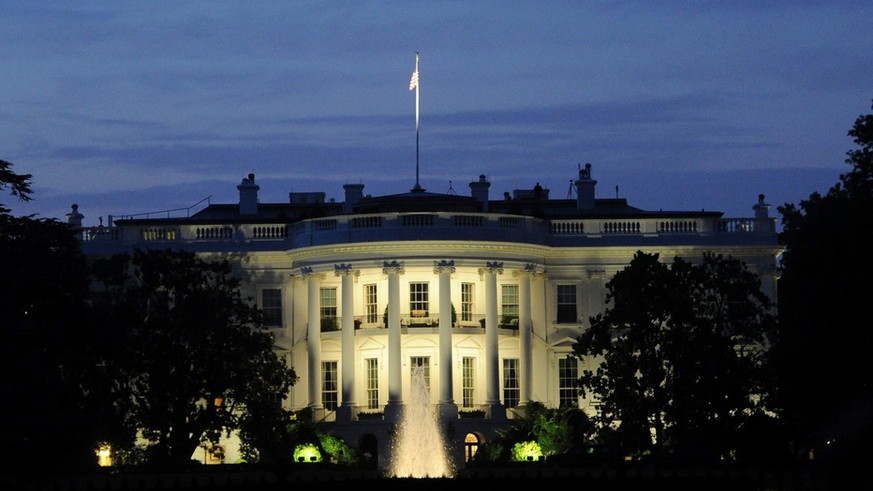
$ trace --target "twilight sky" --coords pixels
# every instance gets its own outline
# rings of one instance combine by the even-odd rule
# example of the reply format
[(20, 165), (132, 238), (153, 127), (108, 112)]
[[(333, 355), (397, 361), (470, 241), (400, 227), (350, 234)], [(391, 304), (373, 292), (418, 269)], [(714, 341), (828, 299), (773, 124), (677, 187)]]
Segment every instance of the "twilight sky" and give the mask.
[(191, 207), (209, 196), (213, 204), (238, 201), (237, 183), (254, 172), (262, 202), (288, 202), (288, 192), (323, 191), (340, 202), (344, 183), (363, 183), (365, 195), (404, 194), (415, 184), (415, 94), (407, 89), (417, 50), (420, 54), (420, 185), (431, 192), (470, 195), (468, 183), (484, 173), (491, 182), (491, 198), (540, 182), (556, 198), (567, 198), (579, 166), (591, 162), (599, 198), (622, 197), (643, 210), (722, 210), (726, 217), (751, 216), (759, 193), (773, 206), (799, 202), (815, 191), (826, 192), (849, 167), (845, 153), (856, 146), (846, 134), (860, 114), (870, 114), (873, 92), (873, 1), (451, 1), (429, 2), (393, 1), (0, 1), (0, 122), (0, 158), (14, 163), (13, 172), (33, 175), (34, 201), (22, 204), (4, 190), (0, 198), (15, 214), (64, 219), (74, 202), (85, 216), (84, 225), (98, 225), (98, 218)]

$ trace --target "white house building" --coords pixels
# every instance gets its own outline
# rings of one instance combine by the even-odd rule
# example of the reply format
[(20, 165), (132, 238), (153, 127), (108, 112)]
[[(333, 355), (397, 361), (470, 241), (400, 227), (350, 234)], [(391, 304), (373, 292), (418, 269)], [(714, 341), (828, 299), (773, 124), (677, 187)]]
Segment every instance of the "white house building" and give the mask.
[[(605, 310), (606, 283), (640, 251), (696, 261), (707, 251), (740, 259), (761, 276), (764, 291), (775, 301), (777, 255), (781, 252), (770, 207), (760, 195), (749, 218), (725, 218), (717, 211), (645, 211), (629, 205), (626, 199), (596, 199), (591, 164), (579, 168), (574, 199), (553, 199), (538, 185), (491, 199), (486, 175), (469, 183), (469, 196), (429, 193), (417, 185), (408, 193), (375, 197), (364, 195), (364, 184), (347, 184), (343, 202), (327, 201), (323, 192), (291, 193), (286, 203), (260, 203), (254, 173), (241, 180), (238, 204), (210, 204), (192, 215), (178, 218), (139, 216), (110, 218), (108, 226), (80, 228), (84, 252), (92, 256), (143, 248), (177, 248), (196, 252), (205, 258), (230, 258), (245, 281), (246, 292), (256, 299), (275, 338), (275, 348), (302, 378), (284, 399), (290, 409), (311, 408), (315, 423), (384, 463), (388, 455), (391, 431), (409, 394), (412, 368), (423, 366), (434, 411), (439, 415), (455, 465), (460, 465), (485, 441), (525, 412), (524, 407), (535, 400), (549, 407), (574, 406), (596, 412), (596, 401), (579, 399), (574, 385), (582, 368), (570, 354), (575, 339), (588, 325), (588, 317)], [(80, 226), (83, 218), (74, 205), (68, 221)]]

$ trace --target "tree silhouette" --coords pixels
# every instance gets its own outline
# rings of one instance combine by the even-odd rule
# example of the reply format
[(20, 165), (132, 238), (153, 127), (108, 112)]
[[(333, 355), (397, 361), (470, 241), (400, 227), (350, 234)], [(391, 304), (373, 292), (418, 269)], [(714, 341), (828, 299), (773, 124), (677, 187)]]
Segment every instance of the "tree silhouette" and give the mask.
[(826, 194), (814, 193), (797, 205), (787, 203), (778, 209), (782, 215), (783, 230), (781, 237), (785, 250), (782, 260), (783, 272), (779, 283), (780, 341), (775, 350), (780, 383), (780, 401), (785, 410), (784, 418), (794, 428), (797, 454), (805, 458), (810, 455), (820, 462), (830, 460), (837, 465), (833, 474), (845, 474), (841, 466), (873, 458), (870, 442), (873, 437), (873, 385), (870, 376), (870, 351), (873, 344), (869, 308), (873, 286), (873, 263), (867, 257), (873, 246), (873, 114), (859, 116), (848, 134), (859, 147), (847, 152), (846, 163), (852, 166)]
[(598, 398), (602, 409), (593, 419), (599, 428), (601, 441), (617, 446), (626, 454), (663, 456), (667, 453), (689, 456), (699, 460), (729, 457), (738, 444), (733, 438), (747, 418), (762, 411), (768, 390), (766, 351), (775, 323), (770, 299), (761, 292), (759, 278), (738, 260), (706, 252), (698, 265), (676, 257), (671, 265), (659, 262), (659, 255), (638, 251), (629, 265), (607, 282), (607, 311), (590, 318), (591, 327), (578, 337), (573, 347), (575, 355), (586, 363), (579, 381), (584, 395)]
[(114, 362), (117, 367), (115, 383), (117, 409), (127, 417), (127, 425), (138, 430), (149, 443), (145, 458), (149, 463), (179, 466), (187, 464), (196, 448), (204, 441), (216, 443), (221, 435), (240, 428), (246, 434), (263, 435), (262, 431), (247, 425), (264, 425), (286, 414), (279, 409), (280, 402), (296, 379), (296, 375), (273, 350), (273, 336), (262, 327), (262, 313), (239, 293), (240, 279), (232, 276), (228, 261), (207, 262), (189, 252), (165, 250), (136, 250), (131, 254), (118, 255), (97, 262), (94, 267), (95, 276), (102, 284), (101, 305), (113, 314), (105, 320), (127, 334), (124, 345)]
[[(87, 267), (74, 232), (67, 224), (54, 220), (12, 216), (7, 208), (0, 205), (0, 345), (0, 419), (2, 423), (0, 444), (8, 451), (4, 460), (9, 470), (28, 468), (51, 454), (53, 466), (59, 469), (97, 465), (94, 435), (102, 421), (87, 407), (99, 394), (90, 389), (90, 381), (98, 361), (101, 339), (89, 323)], [(12, 195), (26, 201), (31, 199), (30, 175), (13, 173), (11, 163), (0, 160), (0, 189), (10, 188)], [(65, 445), (62, 452), (53, 451), (60, 441)]]

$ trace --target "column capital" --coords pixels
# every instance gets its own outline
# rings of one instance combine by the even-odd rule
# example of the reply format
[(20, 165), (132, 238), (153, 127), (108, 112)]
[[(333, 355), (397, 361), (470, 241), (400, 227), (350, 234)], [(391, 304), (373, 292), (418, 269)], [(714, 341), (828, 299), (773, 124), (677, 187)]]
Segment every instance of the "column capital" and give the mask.
[(434, 274), (447, 273), (454, 273), (456, 270), (454, 260), (448, 261), (442, 260), (438, 262), (434, 261)]
[(313, 271), (312, 267), (307, 266), (300, 268), (299, 272), (295, 273), (290, 273), (292, 278), (308, 279), (313, 278), (319, 279), (325, 276), (323, 273), (317, 273)]
[(493, 261), (495, 262), (486, 262), (486, 266), (480, 269), (481, 272), (492, 274), (503, 274), (503, 262)]
[(346, 276), (353, 275), (357, 276), (359, 274), (359, 270), (354, 270), (351, 263), (347, 264), (339, 264), (334, 264), (334, 276)]
[(395, 261), (383, 261), (383, 274), (403, 274), (405, 271), (403, 262)]
[(545, 275), (544, 271), (539, 271), (536, 265), (531, 263), (526, 263), (523, 269), (515, 270), (513, 272), (513, 276), (519, 277), (526, 276), (532, 279)]

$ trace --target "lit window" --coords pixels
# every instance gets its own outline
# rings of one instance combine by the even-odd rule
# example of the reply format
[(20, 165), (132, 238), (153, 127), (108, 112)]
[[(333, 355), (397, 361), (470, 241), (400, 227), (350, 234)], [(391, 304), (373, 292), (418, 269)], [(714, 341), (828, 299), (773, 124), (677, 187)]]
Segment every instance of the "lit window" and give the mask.
[(429, 304), (428, 283), (419, 282), (410, 283), (410, 313), (415, 312), (421, 312), (424, 316), (429, 315)]
[(474, 311), (474, 283), (461, 283), (461, 316), (460, 320), (463, 322), (468, 322), (473, 321)]
[(501, 291), (502, 295), (501, 312), (502, 317), (501, 318), (499, 324), (503, 325), (507, 325), (511, 324), (513, 319), (517, 321), (519, 313), (519, 300), (518, 285), (503, 285)]
[(379, 320), (377, 289), (377, 284), (368, 284), (364, 286), (365, 309), (366, 313), (366, 324), (377, 324)]
[(512, 357), (512, 359), (503, 359), (503, 403), (505, 407), (517, 407), (519, 403), (520, 391), (518, 374), (519, 360)]
[(367, 405), (368, 409), (377, 409), (379, 406), (379, 384), (378, 359), (374, 358), (369, 358), (365, 360), (366, 366), (366, 381), (367, 385), (366, 390)]
[(475, 369), (475, 358), (471, 357), (463, 357), (462, 362), (462, 407), (469, 408), (474, 406)]
[(337, 287), (325, 287), (320, 289), (320, 309), (321, 327), (322, 331), (335, 331), (340, 327), (337, 318)]
[(325, 409), (331, 411), (336, 410), (338, 406), (338, 373), (336, 361), (326, 361), (322, 363), (322, 403)]

